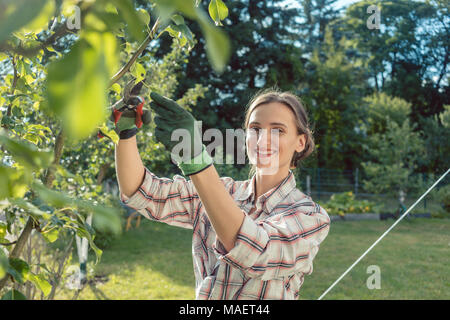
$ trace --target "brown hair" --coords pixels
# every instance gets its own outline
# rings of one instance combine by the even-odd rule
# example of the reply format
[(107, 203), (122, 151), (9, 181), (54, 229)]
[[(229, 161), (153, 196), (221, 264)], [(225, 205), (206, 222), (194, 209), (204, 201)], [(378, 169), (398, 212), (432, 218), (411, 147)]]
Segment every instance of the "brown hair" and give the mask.
[[(314, 151), (315, 145), (312, 132), (310, 127), (307, 113), (300, 98), (291, 92), (289, 91), (282, 91), (275, 87), (272, 88), (262, 89), (255, 94), (247, 106), (243, 128), (245, 131), (248, 127), (248, 124), (251, 114), (255, 108), (261, 105), (276, 102), (281, 103), (289, 107), (293, 111), (298, 134), (305, 134), (306, 138), (305, 147), (303, 151), (299, 152), (294, 151), (294, 154), (291, 160), (290, 167), (297, 167), (297, 162), (305, 159)], [(255, 171), (255, 167), (253, 164), (249, 175), (251, 175)]]

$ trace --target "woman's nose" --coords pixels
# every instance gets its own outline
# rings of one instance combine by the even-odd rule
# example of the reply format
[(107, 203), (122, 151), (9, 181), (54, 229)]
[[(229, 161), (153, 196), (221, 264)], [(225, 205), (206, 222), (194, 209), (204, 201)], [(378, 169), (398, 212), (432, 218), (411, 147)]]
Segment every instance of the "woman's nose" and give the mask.
[(257, 145), (258, 147), (263, 145), (267, 144), (267, 137), (268, 137), (267, 133), (267, 129), (262, 129), (262, 128), (258, 130), (257, 139)]
[(261, 148), (270, 149), (271, 146), (274, 141), (275, 143), (277, 139), (276, 130), (262, 129), (259, 132), (257, 144), (258, 148)]

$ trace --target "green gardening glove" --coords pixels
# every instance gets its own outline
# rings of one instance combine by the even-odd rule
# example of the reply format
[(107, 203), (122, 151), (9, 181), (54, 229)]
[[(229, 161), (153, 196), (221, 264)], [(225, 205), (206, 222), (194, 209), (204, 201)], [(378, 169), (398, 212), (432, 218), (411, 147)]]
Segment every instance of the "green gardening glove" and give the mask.
[[(153, 118), (156, 126), (155, 131), (155, 138), (164, 145), (171, 155), (185, 176), (199, 173), (214, 163), (213, 162), (202, 142), (201, 133), (193, 116), (174, 101), (158, 94), (159, 93), (153, 92), (149, 95), (152, 99), (150, 106), (157, 115)], [(173, 142), (171, 138), (173, 133), (176, 134)], [(181, 136), (181, 143), (179, 140)]]

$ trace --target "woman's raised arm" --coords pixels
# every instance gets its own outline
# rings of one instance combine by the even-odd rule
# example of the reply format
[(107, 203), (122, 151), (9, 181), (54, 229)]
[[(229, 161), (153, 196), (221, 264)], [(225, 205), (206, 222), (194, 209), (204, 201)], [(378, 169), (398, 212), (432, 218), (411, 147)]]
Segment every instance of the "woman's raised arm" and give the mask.
[(139, 154), (136, 141), (136, 135), (128, 139), (120, 139), (115, 151), (116, 173), (120, 191), (126, 196), (130, 197), (136, 192), (143, 181), (145, 173), (145, 169)]
[(231, 196), (229, 192), (224, 186), (214, 166), (211, 166), (199, 173), (190, 176), (194, 185), (204, 206), (210, 221), (218, 237), (227, 251), (230, 251), (234, 246), (238, 234), (245, 217), (244, 213), (237, 205)]

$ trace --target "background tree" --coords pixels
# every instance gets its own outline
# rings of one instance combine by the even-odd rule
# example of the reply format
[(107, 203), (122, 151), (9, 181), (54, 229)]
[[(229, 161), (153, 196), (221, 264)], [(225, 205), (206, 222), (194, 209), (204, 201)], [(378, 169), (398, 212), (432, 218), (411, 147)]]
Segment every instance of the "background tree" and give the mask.
[(310, 60), (306, 63), (307, 73), (304, 81), (298, 85), (304, 94), (302, 96), (310, 110), (315, 127), (314, 129), (318, 152), (316, 166), (338, 169), (354, 169), (361, 160), (362, 154), (361, 148), (363, 137), (359, 131), (359, 127), (364, 114), (359, 102), (367, 92), (366, 74), (362, 61), (357, 58), (350, 58), (345, 54), (348, 41), (343, 37), (339, 43), (334, 42), (331, 29), (327, 28), (324, 42), (320, 47), (316, 48)]
[[(365, 147), (365, 151), (370, 156), (370, 161), (362, 163), (367, 178), (363, 181), (364, 189), (373, 193), (385, 193), (392, 192), (397, 196), (401, 190), (406, 194), (413, 192), (420, 191), (422, 186), (420, 178), (415, 175), (417, 159), (421, 157), (425, 151), (425, 146), (418, 132), (414, 132), (413, 126), (408, 118), (403, 120), (391, 118), (389, 114), (385, 114), (383, 123), (387, 124), (383, 132), (375, 133), (368, 137), (368, 143)], [(374, 98), (365, 100), (376, 102), (370, 107), (373, 109), (386, 110), (390, 107), (396, 110), (406, 107), (405, 102), (398, 99), (391, 99), (384, 97), (380, 99), (376, 97)], [(381, 114), (377, 112), (371, 112), (375, 117), (380, 118)], [(380, 102), (384, 100), (384, 107)]]
[[(372, 86), (378, 91), (383, 91), (392, 96), (400, 97), (411, 103), (412, 107), (410, 118), (418, 130), (425, 130), (419, 120), (439, 113), (443, 111), (443, 105), (449, 104), (449, 89), (448, 76), (450, 39), (449, 16), (449, 6), (448, 1), (423, 1), (402, 0), (389, 2), (369, 1), (361, 1), (349, 6), (339, 23), (344, 34), (351, 34), (352, 38), (361, 54), (366, 58)], [(380, 29), (368, 29), (366, 25), (367, 17), (366, 8), (371, 5), (377, 5), (381, 13), (381, 20)]]
[(443, 156), (450, 154), (450, 105), (444, 106), (445, 111), (439, 114), (421, 120), (421, 126), (427, 130), (422, 131), (421, 135), (424, 141), (426, 149), (426, 154), (418, 160), (419, 171), (423, 173), (427, 171), (436, 175), (441, 174), (447, 170), (449, 166), (447, 157)]
[(333, 27), (340, 16), (340, 12), (336, 8), (337, 0), (296, 0), (302, 10), (300, 11), (301, 27), (299, 30), (302, 36), (297, 38), (305, 52), (311, 53), (321, 45), (321, 43), (325, 41), (325, 37), (327, 26), (333, 28), (333, 32), (339, 31)]

